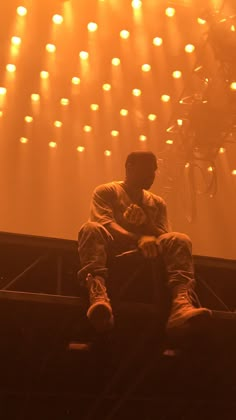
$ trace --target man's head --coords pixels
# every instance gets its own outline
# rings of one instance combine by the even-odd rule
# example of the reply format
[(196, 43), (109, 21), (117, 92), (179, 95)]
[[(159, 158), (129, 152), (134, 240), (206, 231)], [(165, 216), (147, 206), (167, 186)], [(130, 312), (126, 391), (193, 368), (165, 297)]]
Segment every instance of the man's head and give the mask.
[(157, 169), (157, 161), (156, 157), (152, 152), (146, 151), (136, 151), (138, 152), (133, 152), (128, 155), (125, 163), (126, 173), (126, 180), (133, 188), (149, 189), (153, 183), (155, 178), (155, 174)]

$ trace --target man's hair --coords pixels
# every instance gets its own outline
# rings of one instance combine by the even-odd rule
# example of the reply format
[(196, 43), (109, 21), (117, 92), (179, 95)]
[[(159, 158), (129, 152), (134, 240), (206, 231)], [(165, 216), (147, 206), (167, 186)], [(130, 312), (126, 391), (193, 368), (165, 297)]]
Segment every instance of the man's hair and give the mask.
[(125, 164), (125, 168), (127, 168), (128, 165), (140, 164), (149, 163), (155, 163), (156, 167), (158, 167), (157, 163), (157, 159), (154, 153), (150, 151), (136, 151), (131, 153), (127, 156)]

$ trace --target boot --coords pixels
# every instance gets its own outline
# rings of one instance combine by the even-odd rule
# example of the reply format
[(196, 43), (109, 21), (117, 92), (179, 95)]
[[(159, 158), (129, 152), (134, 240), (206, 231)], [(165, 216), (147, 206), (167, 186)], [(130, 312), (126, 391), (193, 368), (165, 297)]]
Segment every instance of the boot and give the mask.
[(93, 277), (90, 273), (86, 279), (86, 283), (89, 293), (89, 301), (90, 305), (87, 312), (87, 316), (90, 322), (93, 326), (97, 332), (102, 333), (108, 331), (113, 327), (114, 323), (114, 319), (110, 302), (110, 300), (108, 297), (105, 285), (105, 282), (103, 278), (98, 276)]
[(201, 308), (203, 307), (196, 308), (193, 303), (193, 294), (196, 299), (196, 295), (192, 287), (189, 287), (189, 285), (182, 285), (175, 285), (172, 290), (172, 300), (171, 309), (169, 317), (166, 328), (167, 334), (170, 337), (177, 337), (183, 334), (193, 331), (199, 331), (203, 327), (205, 322), (211, 317), (212, 311), (206, 308)]

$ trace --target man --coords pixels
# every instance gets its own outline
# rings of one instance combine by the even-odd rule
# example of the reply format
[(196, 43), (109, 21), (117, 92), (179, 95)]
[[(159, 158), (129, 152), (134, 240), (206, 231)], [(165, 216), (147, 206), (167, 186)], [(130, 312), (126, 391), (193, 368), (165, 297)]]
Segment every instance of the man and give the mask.
[(114, 322), (111, 304), (106, 289), (106, 281), (108, 273), (107, 262), (109, 256), (133, 249), (139, 249), (142, 258), (153, 259), (162, 257), (166, 269), (168, 286), (170, 289), (172, 302), (170, 315), (166, 326), (168, 335), (173, 335), (190, 326), (192, 321), (200, 320), (211, 315), (211, 311), (205, 308), (194, 308), (190, 297), (194, 283), (194, 267), (193, 269), (191, 242), (188, 236), (177, 232), (169, 232), (166, 205), (163, 199), (148, 191), (154, 182), (157, 165), (156, 156), (151, 152), (138, 151), (128, 155), (125, 165), (126, 171), (125, 181), (113, 182), (98, 186), (93, 194), (89, 221), (82, 226), (78, 238), (78, 248), (81, 265), (79, 277), (85, 284), (88, 289), (90, 304), (87, 314), (88, 318), (97, 331), (103, 332), (112, 327)]

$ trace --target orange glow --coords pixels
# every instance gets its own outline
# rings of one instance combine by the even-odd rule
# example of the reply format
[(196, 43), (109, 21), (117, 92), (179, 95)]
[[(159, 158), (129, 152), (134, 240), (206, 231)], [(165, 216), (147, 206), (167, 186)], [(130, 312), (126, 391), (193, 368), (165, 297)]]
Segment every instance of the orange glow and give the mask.
[(21, 45), (22, 41), (20, 37), (16, 36), (13, 36), (11, 39), (11, 41), (12, 45), (17, 46)]
[(182, 72), (177, 70), (172, 73), (173, 78), (178, 79), (182, 77)]
[(197, 20), (199, 24), (203, 25), (206, 24), (206, 20), (202, 19), (203, 18), (198, 18)]
[(235, 25), (232, 25), (231, 27), (231, 31), (234, 32), (236, 31), (236, 29)]
[(25, 116), (24, 120), (26, 121), (24, 122), (31, 123), (33, 121), (33, 117), (31, 116)]
[(120, 59), (118, 58), (113, 58), (112, 61), (112, 65), (117, 66), (121, 65), (120, 64)]
[(45, 48), (46, 48), (46, 51), (50, 53), (54, 53), (56, 50), (56, 46), (53, 44), (48, 43)]
[(112, 152), (109, 150), (105, 150), (104, 153), (104, 155), (108, 157), (111, 156)]
[(172, 145), (173, 144), (173, 140), (169, 139), (167, 141), (166, 139), (166, 144)]
[(35, 93), (31, 94), (31, 100), (34, 102), (38, 102), (40, 99), (40, 95)]
[(155, 121), (157, 117), (155, 114), (150, 114), (149, 113), (148, 118), (150, 121)]
[(84, 51), (81, 51), (79, 54), (79, 55), (82, 60), (87, 60), (89, 56), (88, 52)]
[(78, 146), (77, 149), (77, 151), (81, 153), (84, 152), (85, 148), (84, 146)]
[(79, 85), (81, 81), (79, 77), (73, 77), (71, 81), (73, 83), (71, 84), (78, 85)]
[(110, 91), (111, 89), (111, 85), (107, 83), (105, 83), (105, 85), (104, 83), (102, 87), (104, 91)]
[(219, 149), (219, 153), (221, 154), (225, 153), (226, 149), (222, 147)]
[(149, 72), (151, 69), (151, 65), (147, 64), (143, 64), (142, 67), (142, 71), (145, 72)]
[(57, 147), (57, 143), (53, 141), (49, 142), (49, 147), (52, 148), (56, 148)]
[(158, 37), (155, 37), (153, 40), (153, 45), (157, 46), (161, 46), (163, 43), (163, 42), (162, 38)]
[(69, 105), (70, 102), (68, 98), (63, 98), (60, 100), (60, 104), (63, 106), (65, 106)]
[(214, 170), (212, 166), (210, 166), (207, 168), (208, 172), (213, 172), (213, 170)]
[(93, 32), (97, 31), (98, 27), (97, 23), (93, 22), (89, 22), (87, 26), (87, 27), (89, 31), (89, 32)]
[(17, 14), (22, 17), (27, 15), (27, 9), (25, 7), (21, 6), (17, 7)]
[(14, 73), (16, 70), (16, 66), (13, 64), (7, 64), (6, 66), (6, 70), (11, 73)]
[(3, 111), (0, 111), (0, 119), (3, 115)]
[(62, 24), (63, 22), (63, 17), (61, 15), (57, 14), (55, 14), (52, 19), (53, 23), (57, 24), (58, 25)]
[(25, 137), (21, 137), (20, 140), (20, 141), (22, 144), (26, 144), (28, 141), (29, 140)]
[(127, 116), (128, 114), (128, 110), (126, 109), (121, 109), (120, 111), (120, 115), (123, 116)]
[(236, 176), (236, 169), (235, 169), (233, 170), (232, 171), (232, 175)]
[(161, 100), (166, 103), (170, 101), (170, 96), (165, 94), (161, 96)]
[(181, 119), (177, 119), (177, 124), (178, 126), (182, 126), (183, 124), (183, 120)]
[(134, 96), (138, 97), (141, 96), (142, 93), (140, 89), (135, 88), (135, 89), (132, 90), (133, 97)]
[(120, 31), (120, 37), (123, 39), (128, 39), (130, 35), (129, 31), (125, 30), (121, 30), (123, 31)]
[(187, 44), (185, 47), (185, 52), (189, 53), (193, 53), (195, 50), (195, 46), (192, 44)]
[(176, 11), (173, 7), (169, 7), (167, 8), (166, 8), (165, 12), (166, 16), (171, 17), (173, 17), (175, 15)]
[(235, 81), (230, 84), (230, 89), (234, 91), (236, 91), (236, 82)]

